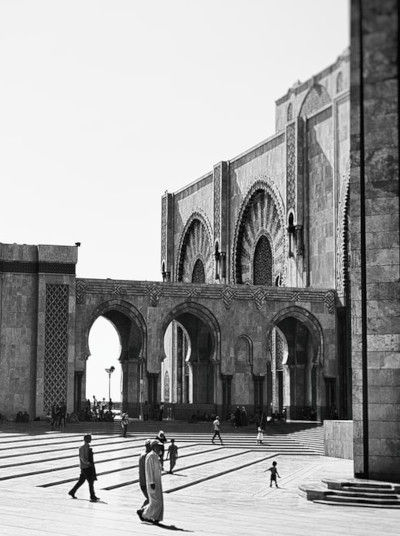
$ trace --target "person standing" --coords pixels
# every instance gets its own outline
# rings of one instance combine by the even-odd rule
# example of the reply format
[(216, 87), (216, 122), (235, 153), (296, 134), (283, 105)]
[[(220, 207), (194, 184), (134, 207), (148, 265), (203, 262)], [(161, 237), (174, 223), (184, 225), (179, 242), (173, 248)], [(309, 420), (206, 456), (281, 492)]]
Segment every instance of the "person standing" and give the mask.
[(172, 474), (174, 466), (176, 465), (176, 461), (178, 457), (178, 448), (175, 443), (174, 439), (171, 439), (171, 442), (168, 448), (167, 455), (166, 459), (170, 461), (170, 468), (169, 473)]
[(121, 421), (122, 433), (122, 437), (127, 437), (127, 433), (129, 421), (129, 418), (128, 413), (123, 413), (122, 416)]
[(212, 442), (214, 445), (214, 441), (216, 437), (218, 437), (221, 443), (221, 445), (223, 444), (220, 433), (220, 423), (219, 418), (217, 415), (216, 418), (213, 422), (213, 426), (214, 434), (212, 438)]
[(96, 502), (100, 500), (96, 495), (94, 489), (94, 482), (97, 478), (95, 466), (93, 456), (93, 452), (89, 445), (90, 445), (92, 438), (90, 434), (84, 435), (84, 444), (79, 448), (79, 452), (80, 466), (81, 472), (80, 477), (78, 481), (75, 485), (68, 493), (73, 499), (76, 499), (75, 493), (83, 483), (87, 480), (89, 485), (90, 497), (91, 502)]
[(167, 438), (162, 430), (161, 429), (155, 439), (158, 441), (159, 445), (158, 451), (159, 453), (161, 468), (162, 470), (164, 467), (164, 463), (165, 443), (167, 442)]
[(66, 401), (62, 401), (60, 405), (60, 429), (65, 430), (66, 424), (67, 408), (65, 402)]
[(145, 465), (146, 485), (150, 503), (143, 508), (137, 510), (137, 514), (141, 520), (151, 522), (157, 524), (163, 519), (163, 511), (164, 507), (163, 502), (163, 496), (161, 478), (161, 467), (158, 452), (160, 443), (156, 439), (151, 442), (151, 452), (146, 456)]
[(149, 497), (147, 492), (146, 479), (145, 466), (145, 462), (147, 454), (151, 451), (151, 440), (147, 439), (144, 444), (145, 450), (140, 454), (138, 463), (139, 469), (139, 484), (142, 492), (145, 497), (145, 501), (143, 503), (141, 509), (149, 503)]
[(257, 432), (257, 444), (262, 444), (263, 442), (263, 431), (261, 427), (259, 425)]

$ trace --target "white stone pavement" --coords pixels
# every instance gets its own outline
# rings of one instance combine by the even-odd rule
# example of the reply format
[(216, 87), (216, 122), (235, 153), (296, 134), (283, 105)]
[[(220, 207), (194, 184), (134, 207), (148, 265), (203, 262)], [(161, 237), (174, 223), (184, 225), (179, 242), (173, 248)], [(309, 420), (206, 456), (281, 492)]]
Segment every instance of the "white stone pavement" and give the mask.
[[(137, 479), (137, 458), (145, 436), (135, 435), (125, 440), (117, 436), (95, 435), (93, 443), (99, 476), (95, 489), (102, 502), (91, 504), (86, 483), (78, 492), (78, 500), (69, 499), (67, 492), (79, 474), (77, 452), (82, 434), (45, 433), (33, 436), (0, 431), (0, 535), (15, 536), (76, 536), (160, 535), (175, 532), (185, 532), (196, 535), (250, 535), (370, 535), (399, 535), (400, 510), (320, 505), (309, 502), (299, 494), (298, 487), (303, 482), (319, 482), (323, 477), (348, 478), (352, 476), (352, 461), (317, 456), (283, 455), (248, 449), (248, 441), (244, 439), (245, 447), (240, 447), (241, 438), (237, 438), (238, 446), (227, 448), (196, 441), (196, 435), (190, 434), (191, 441), (178, 443), (181, 448), (176, 474), (163, 476), (165, 507), (165, 517), (162, 525), (156, 526), (140, 522), (135, 512), (143, 500), (137, 483), (128, 483)], [(280, 475), (279, 489), (269, 488), (268, 473), (263, 472), (275, 458)]]

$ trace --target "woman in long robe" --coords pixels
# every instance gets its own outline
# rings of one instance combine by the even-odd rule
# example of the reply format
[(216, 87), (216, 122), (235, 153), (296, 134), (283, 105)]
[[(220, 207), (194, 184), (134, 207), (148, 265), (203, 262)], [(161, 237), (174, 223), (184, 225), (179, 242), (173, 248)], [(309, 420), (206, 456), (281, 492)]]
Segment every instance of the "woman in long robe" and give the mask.
[(158, 453), (159, 445), (158, 441), (153, 441), (151, 445), (151, 452), (146, 456), (145, 465), (146, 483), (149, 500), (149, 504), (142, 509), (142, 519), (156, 523), (163, 520), (163, 496), (161, 478), (161, 470), (160, 461)]

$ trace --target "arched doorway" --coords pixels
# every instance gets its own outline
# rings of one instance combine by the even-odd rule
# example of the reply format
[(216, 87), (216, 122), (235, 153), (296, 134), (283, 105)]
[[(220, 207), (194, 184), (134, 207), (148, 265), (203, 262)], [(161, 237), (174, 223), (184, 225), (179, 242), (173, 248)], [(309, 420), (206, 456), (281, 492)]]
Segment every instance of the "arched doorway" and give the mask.
[[(121, 409), (128, 412), (130, 417), (138, 417), (141, 412), (141, 406), (143, 402), (144, 382), (144, 364), (146, 357), (146, 327), (142, 316), (133, 305), (121, 300), (111, 300), (101, 305), (93, 312), (87, 326), (86, 337), (88, 360), (92, 359), (89, 344), (89, 334), (97, 319), (102, 318), (110, 322), (118, 335), (120, 346), (120, 352), (118, 358), (121, 369), (120, 391), (121, 395)], [(87, 367), (87, 360), (85, 370), (85, 380), (84, 385), (88, 383), (87, 375), (91, 373), (91, 367)], [(93, 393), (84, 393), (84, 400)]]
[(323, 353), (323, 344), (322, 331), (317, 321), (309, 312), (294, 306), (278, 314), (273, 321), (273, 327), (269, 333), (271, 350), (272, 407), (276, 412), (286, 408), (288, 418), (295, 420), (314, 420), (321, 417), (324, 410), (324, 395), (321, 389), (321, 361)]
[(219, 328), (213, 315), (205, 308), (197, 304), (187, 303), (177, 307), (169, 314), (165, 322), (164, 337), (164, 347), (165, 355), (161, 368), (161, 401), (165, 403), (165, 378), (168, 378), (169, 386), (169, 401), (174, 407), (174, 418), (185, 418), (197, 415), (212, 414), (215, 410), (217, 389), (216, 384), (216, 364), (219, 351)]
[[(121, 386), (122, 372), (119, 358), (121, 354), (121, 343), (119, 335), (113, 324), (101, 315), (93, 324), (89, 333), (89, 342), (90, 356), (86, 364), (86, 383), (85, 390), (87, 398), (93, 406), (94, 398), (100, 403), (108, 403), (110, 398), (112, 400), (114, 409), (118, 408), (122, 400)], [(107, 374), (106, 369), (111, 371)]]

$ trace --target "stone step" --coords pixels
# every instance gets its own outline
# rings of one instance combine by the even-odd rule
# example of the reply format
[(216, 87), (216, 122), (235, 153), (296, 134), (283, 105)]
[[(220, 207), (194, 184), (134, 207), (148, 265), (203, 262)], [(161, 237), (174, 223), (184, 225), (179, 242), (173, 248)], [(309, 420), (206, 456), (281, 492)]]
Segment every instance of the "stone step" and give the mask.
[[(396, 509), (400, 509), (400, 503), (395, 505), (385, 504), (362, 503), (360, 503), (355, 506), (375, 508)], [(314, 503), (335, 506), (344, 506), (353, 507), (356, 505), (353, 503), (341, 503), (323, 499), (313, 500)]]
[(339, 495), (332, 492), (325, 495), (330, 501), (340, 503), (363, 504), (367, 504), (394, 505), (398, 505), (400, 508), (400, 501), (398, 498), (394, 499), (382, 498), (374, 498), (368, 497), (368, 498), (356, 495), (350, 497), (346, 496)]
[(378, 493), (384, 495), (389, 494), (389, 495), (394, 493), (394, 489), (393, 487), (389, 488), (373, 487), (349, 486), (344, 486), (346, 485), (342, 486), (341, 490), (348, 492), (357, 493)]
[(370, 498), (385, 499), (396, 500), (400, 500), (400, 495), (394, 494), (393, 492), (389, 493), (382, 493), (370, 491), (365, 491), (363, 492), (359, 490), (355, 491), (345, 491), (334, 490), (325, 492), (325, 496), (328, 497), (333, 495), (337, 496), (346, 497), (355, 497)]

